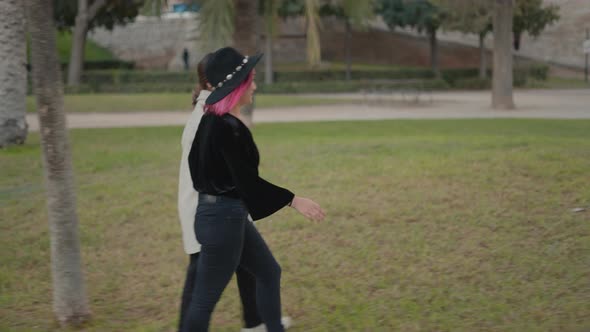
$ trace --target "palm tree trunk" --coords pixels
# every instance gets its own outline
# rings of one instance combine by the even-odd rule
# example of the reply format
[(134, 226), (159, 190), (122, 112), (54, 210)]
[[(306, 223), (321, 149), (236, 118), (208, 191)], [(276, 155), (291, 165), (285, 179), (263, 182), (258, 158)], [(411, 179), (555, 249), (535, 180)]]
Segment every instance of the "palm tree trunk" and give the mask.
[(273, 56), (272, 57), (273, 50), (273, 38), (268, 30), (265, 39), (265, 53), (264, 57), (265, 65), (265, 84), (270, 85), (274, 83)]
[(234, 28), (235, 27), (233, 38), (234, 47), (242, 53), (246, 55), (252, 55), (258, 52), (258, 45), (257, 41), (258, 37), (257, 29), (258, 15), (258, 1), (248, 0), (234, 0), (235, 8)]
[(57, 320), (63, 325), (78, 325), (90, 319), (90, 314), (81, 267), (80, 244), (78, 234), (78, 222), (70, 148), (63, 105), (63, 88), (57, 55), (55, 29), (53, 22), (52, 1), (27, 0), (27, 18), (31, 40), (31, 58), (33, 82), (39, 116), (41, 140), (47, 196), (48, 217), (51, 241), (51, 267), (53, 283), (53, 307)]
[(321, 23), (319, 13), (320, 3), (319, 5), (319, 0), (305, 0), (306, 35), (307, 43), (307, 62), (312, 67), (318, 67), (321, 63), (321, 52), (320, 29)]
[(2, 59), (2, 66), (0, 73), (0, 148), (15, 144), (23, 144), (27, 136), (28, 126), (26, 122), (26, 102), (25, 104), (27, 82), (26, 63), (26, 40), (25, 36), (24, 7), (20, 0), (6, 0), (0, 2), (0, 48), (0, 59)]
[(346, 80), (349, 81), (351, 80), (351, 43), (352, 31), (350, 22), (349, 22), (347, 18), (345, 25), (346, 27), (345, 50), (346, 64)]
[[(235, 0), (235, 27), (233, 39), (234, 47), (244, 54), (247, 55), (252, 55), (258, 52), (257, 38), (258, 36), (257, 30), (258, 8), (258, 1), (248, 0)], [(242, 119), (247, 126), (252, 126), (253, 122), (253, 117), (254, 105), (242, 108)]]
[(480, 33), (479, 36), (479, 40), (480, 60), (479, 75), (480, 79), (486, 79), (487, 77), (487, 61), (485, 45), (484, 43), (485, 39), (485, 33)]
[(514, 7), (513, 0), (495, 0), (493, 23), (494, 35), (493, 75), (492, 88), (492, 107), (495, 109), (503, 109), (507, 110), (515, 108), (513, 97), (513, 76), (512, 35), (513, 15)]

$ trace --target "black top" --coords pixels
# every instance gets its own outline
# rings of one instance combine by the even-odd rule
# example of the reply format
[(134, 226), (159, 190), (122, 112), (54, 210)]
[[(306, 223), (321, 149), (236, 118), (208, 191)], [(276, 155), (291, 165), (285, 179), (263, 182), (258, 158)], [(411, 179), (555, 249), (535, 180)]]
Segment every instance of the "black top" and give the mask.
[(258, 175), (259, 153), (249, 129), (237, 118), (229, 113), (221, 116), (207, 113), (201, 119), (199, 126), (192, 144), (188, 159), (191, 176), (194, 188), (200, 193), (233, 197), (243, 200), (250, 214), (254, 220), (262, 219), (276, 212), (291, 202), (294, 197), (294, 193), (266, 181)]

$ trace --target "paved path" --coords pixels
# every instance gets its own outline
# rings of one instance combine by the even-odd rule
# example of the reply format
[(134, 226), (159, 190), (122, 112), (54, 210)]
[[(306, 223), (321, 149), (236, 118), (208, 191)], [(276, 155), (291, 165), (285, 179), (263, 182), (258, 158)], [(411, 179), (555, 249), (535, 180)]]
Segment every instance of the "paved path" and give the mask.
[[(566, 119), (590, 119), (590, 89), (581, 89), (577, 90), (524, 90), (515, 92), (515, 99), (518, 109), (514, 111), (495, 111), (490, 108), (490, 92), (437, 92), (419, 97), (419, 103), (414, 103), (414, 96), (390, 95), (373, 95), (367, 96), (358, 93), (350, 94), (316, 94), (308, 96), (350, 99), (351, 104), (318, 106), (257, 109), (254, 115), (254, 123), (279, 122), (327, 121), (352, 120), (409, 119), (493, 118), (543, 118)], [(112, 127), (184, 125), (188, 117), (188, 111), (167, 111), (165, 112), (93, 113), (67, 114), (69, 128), (97, 128)], [(31, 131), (38, 131), (38, 123), (36, 115), (26, 115)]]

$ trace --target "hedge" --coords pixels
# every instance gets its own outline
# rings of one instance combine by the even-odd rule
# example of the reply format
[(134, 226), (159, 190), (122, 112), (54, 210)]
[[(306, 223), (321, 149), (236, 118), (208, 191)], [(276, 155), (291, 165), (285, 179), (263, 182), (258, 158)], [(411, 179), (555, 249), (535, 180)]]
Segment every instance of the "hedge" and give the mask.
[[(454, 69), (445, 69), (441, 71), (442, 79), (435, 79), (431, 69), (414, 69), (410, 68), (379, 71), (352, 71), (352, 81), (344, 81), (342, 70), (304, 71), (288, 71), (276, 73), (276, 82), (272, 85), (264, 85), (262, 81), (264, 77), (263, 73), (257, 75), (258, 91), (268, 93), (325, 92), (350, 92), (368, 88), (384, 86), (394, 88), (400, 87), (438, 89), (484, 89), (490, 86), (489, 80), (482, 80), (478, 78), (479, 72), (478, 68)], [(85, 70), (81, 78), (82, 84), (77, 88), (66, 88), (67, 92), (89, 93), (94, 92), (129, 93), (152, 92), (190, 92), (198, 80), (195, 72), (142, 71), (124, 70)], [(514, 69), (514, 83), (516, 87), (524, 86), (530, 77), (536, 80), (543, 80), (547, 78), (548, 66), (533, 65)], [(487, 76), (491, 76), (490, 70)]]
[[(82, 82), (88, 83), (93, 82), (112, 84), (129, 83), (163, 82), (172, 83), (197, 82), (197, 75), (193, 71), (187, 72), (143, 71), (111, 70), (86, 70), (82, 76)], [(429, 69), (420, 69), (409, 68), (378, 71), (355, 70), (350, 73), (353, 80), (375, 80), (384, 79), (393, 80), (434, 78), (433, 72)], [(344, 80), (344, 72), (340, 70), (319, 70), (317, 71), (283, 71), (275, 73), (275, 82), (320, 81), (329, 81)], [(464, 69), (441, 69), (441, 77), (451, 85), (458, 79), (478, 77), (479, 72), (478, 68), (468, 68)], [(539, 80), (545, 80), (547, 76), (548, 66), (536, 66), (521, 67), (514, 70), (521, 75), (530, 76)], [(261, 81), (265, 75), (261, 71), (257, 77)]]
[[(416, 80), (382, 81), (361, 80), (343, 81), (321, 81), (299, 82), (279, 82), (272, 85), (258, 85), (257, 93), (308, 93), (323, 92), (327, 93), (332, 92), (355, 92), (363, 90), (400, 89), (398, 90), (417, 89), (425, 90), (444, 89), (448, 89), (449, 85), (443, 80), (428, 79), (424, 80)], [(156, 92), (183, 92), (190, 93), (194, 87), (193, 83), (186, 82), (182, 83), (177, 82), (173, 83), (159, 82), (161, 83), (147, 83), (124, 84), (93, 84), (83, 83), (78, 88), (65, 87), (66, 93), (133, 93)]]
[[(92, 61), (84, 61), (84, 70), (88, 71), (89, 70), (111, 70), (115, 69), (122, 70), (131, 70), (135, 69), (135, 64), (134, 62), (118, 60), (96, 60)], [(61, 63), (62, 70), (66, 71), (68, 67), (68, 62), (63, 62), (65, 63)]]

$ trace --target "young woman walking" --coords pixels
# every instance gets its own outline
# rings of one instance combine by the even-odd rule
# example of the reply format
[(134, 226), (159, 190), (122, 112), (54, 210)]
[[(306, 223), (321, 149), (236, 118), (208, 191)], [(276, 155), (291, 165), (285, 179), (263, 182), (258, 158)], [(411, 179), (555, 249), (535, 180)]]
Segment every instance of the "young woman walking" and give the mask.
[(213, 310), (227, 284), (238, 267), (242, 268), (254, 275), (256, 279), (256, 295), (258, 310), (269, 332), (282, 332), (284, 328), (281, 322), (280, 281), (281, 269), (261, 236), (249, 220), (249, 214), (254, 221), (264, 218), (289, 205), (308, 218), (317, 221), (323, 220), (325, 214), (318, 204), (309, 199), (296, 196), (291, 192), (264, 180), (258, 173), (259, 158), (258, 150), (249, 130), (240, 119), (240, 108), (251, 103), (253, 94), (256, 88), (254, 67), (262, 55), (244, 56), (234, 49), (227, 47), (219, 50), (212, 54), (206, 66), (206, 77), (214, 89), (206, 99), (205, 110), (191, 146), (188, 161), (193, 187), (199, 194), (194, 226), (197, 241), (201, 244), (201, 251), (197, 266), (198, 271), (191, 301), (183, 325), (184, 332), (207, 331)]

